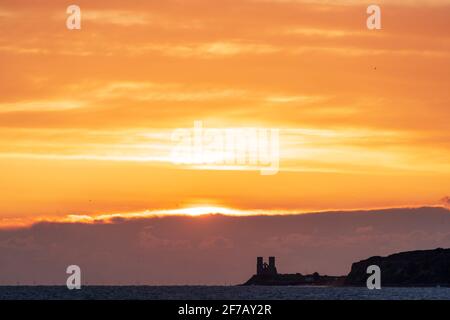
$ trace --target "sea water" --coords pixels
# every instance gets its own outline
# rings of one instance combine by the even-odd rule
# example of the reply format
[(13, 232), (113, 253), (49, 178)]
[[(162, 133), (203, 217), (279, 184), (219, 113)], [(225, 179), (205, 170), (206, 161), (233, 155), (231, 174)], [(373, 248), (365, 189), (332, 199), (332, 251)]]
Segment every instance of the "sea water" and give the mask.
[(379, 290), (370, 290), (366, 288), (344, 287), (315, 287), (293, 286), (85, 286), (78, 290), (69, 290), (64, 286), (0, 286), (0, 299), (19, 300), (23, 299), (42, 300), (76, 299), (105, 300), (109, 299), (122, 300), (156, 300), (160, 299), (167, 300), (214, 299), (227, 300), (333, 300), (392, 300), (429, 299), (450, 300), (450, 288), (383, 288)]

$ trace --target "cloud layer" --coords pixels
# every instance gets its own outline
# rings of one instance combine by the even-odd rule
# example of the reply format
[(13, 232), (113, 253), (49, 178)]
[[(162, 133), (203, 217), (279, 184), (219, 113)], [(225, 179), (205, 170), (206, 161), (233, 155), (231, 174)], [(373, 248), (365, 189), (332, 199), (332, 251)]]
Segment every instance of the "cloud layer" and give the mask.
[(335, 275), (347, 274), (352, 262), (374, 255), (385, 255), (401, 251), (450, 246), (450, 211), (440, 208), (420, 208), (416, 209), (395, 209), (365, 212), (325, 213), (285, 216), (268, 216), (236, 217), (216, 215), (197, 217), (176, 217), (133, 219), (129, 220), (117, 219), (112, 223), (81, 224), (77, 223), (42, 223), (26, 228), (0, 231), (0, 284), (65, 284), (67, 266), (73, 264), (81, 266), (84, 284), (237, 284), (243, 282), (254, 273), (256, 256), (276, 255), (279, 273), (305, 273), (317, 271)]

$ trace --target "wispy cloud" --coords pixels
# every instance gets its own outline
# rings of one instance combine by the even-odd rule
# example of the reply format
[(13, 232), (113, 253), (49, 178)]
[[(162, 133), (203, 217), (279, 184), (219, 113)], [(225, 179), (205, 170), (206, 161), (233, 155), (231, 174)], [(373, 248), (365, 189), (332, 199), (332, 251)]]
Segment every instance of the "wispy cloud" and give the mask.
[(84, 102), (77, 100), (47, 100), (49, 101), (43, 100), (39, 101), (28, 101), (5, 103), (0, 103), (0, 113), (7, 112), (36, 111), (34, 112), (53, 111), (58, 111), (75, 109), (80, 108), (84, 106)]
[(182, 84), (170, 83), (166, 84), (147, 82), (115, 82), (98, 89), (94, 95), (101, 99), (111, 99), (127, 97), (132, 100), (149, 101), (209, 101), (214, 100), (240, 97), (244, 97), (247, 91), (232, 88), (226, 89), (212, 88), (208, 90), (200, 88), (193, 88)]
[(91, 10), (83, 10), (82, 14), (83, 20), (100, 24), (113, 24), (121, 26), (126, 26), (147, 25), (153, 22), (151, 15), (145, 13), (134, 11), (107, 10)]
[[(250, 0), (248, 1), (257, 2), (275, 3), (284, 4), (314, 4), (328, 6), (353, 5), (357, 5), (361, 6), (361, 1), (357, 0)], [(380, 0), (376, 3), (381, 4), (397, 5), (408, 6), (445, 6), (450, 4), (450, 0), (387, 0)]]

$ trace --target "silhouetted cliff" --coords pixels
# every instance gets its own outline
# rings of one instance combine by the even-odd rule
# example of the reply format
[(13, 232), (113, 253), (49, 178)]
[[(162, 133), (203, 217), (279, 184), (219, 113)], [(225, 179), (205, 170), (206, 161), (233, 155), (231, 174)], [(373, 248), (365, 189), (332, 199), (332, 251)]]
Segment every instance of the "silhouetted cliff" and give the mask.
[[(395, 254), (385, 257), (375, 256), (352, 264), (351, 271), (347, 276), (332, 276), (320, 275), (316, 273), (309, 275), (303, 275), (299, 273), (294, 274), (260, 273), (254, 275), (246, 282), (242, 285), (303, 285), (336, 286), (366, 286), (367, 279), (371, 275), (366, 273), (369, 265), (378, 265), (381, 270), (381, 286), (396, 286), (401, 287), (414, 286), (418, 287), (423, 286), (450, 286), (450, 249), (445, 249), (439, 248), (434, 250), (428, 250), (404, 252)], [(262, 258), (258, 260), (258, 271), (262, 262)]]
[(438, 249), (433, 250), (413, 251), (394, 254), (386, 257), (375, 256), (352, 264), (352, 268), (345, 281), (345, 285), (356, 286), (366, 286), (366, 282), (369, 275), (366, 272), (368, 266), (373, 265), (379, 266), (381, 270), (381, 286), (450, 286), (450, 249)]

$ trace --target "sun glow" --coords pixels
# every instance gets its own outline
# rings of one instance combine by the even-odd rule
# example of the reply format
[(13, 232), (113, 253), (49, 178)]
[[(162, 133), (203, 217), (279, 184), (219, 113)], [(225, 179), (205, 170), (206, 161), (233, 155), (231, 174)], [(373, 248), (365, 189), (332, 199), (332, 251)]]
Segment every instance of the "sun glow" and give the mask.
[(216, 214), (240, 216), (244, 216), (260, 214), (262, 212), (240, 210), (217, 206), (204, 205), (206, 206), (199, 206), (176, 209), (148, 210), (137, 212), (114, 213), (94, 215), (69, 215), (62, 221), (69, 222), (78, 222), (82, 223), (99, 222), (111, 222), (117, 219), (127, 219), (169, 216), (200, 216), (212, 214)]
[(175, 215), (179, 214), (184, 215), (197, 216), (211, 214), (237, 215), (246, 215), (245, 211), (223, 207), (215, 206), (201, 206), (197, 207), (190, 207), (181, 209), (165, 210), (159, 212), (165, 214), (175, 214)]
[(22, 227), (26, 227), (40, 222), (55, 223), (112, 223), (116, 222), (120, 219), (128, 220), (129, 219), (139, 219), (155, 217), (178, 216), (185, 216), (198, 217), (210, 215), (245, 216), (272, 214), (281, 214), (281, 212), (275, 212), (267, 210), (243, 210), (211, 205), (198, 205), (196, 206), (188, 206), (184, 208), (172, 209), (167, 209), (147, 210), (135, 212), (120, 212), (112, 213), (90, 214), (72, 214), (62, 217), (54, 217), (48, 216), (35, 219), (31, 218), (0, 219), (0, 229)]

